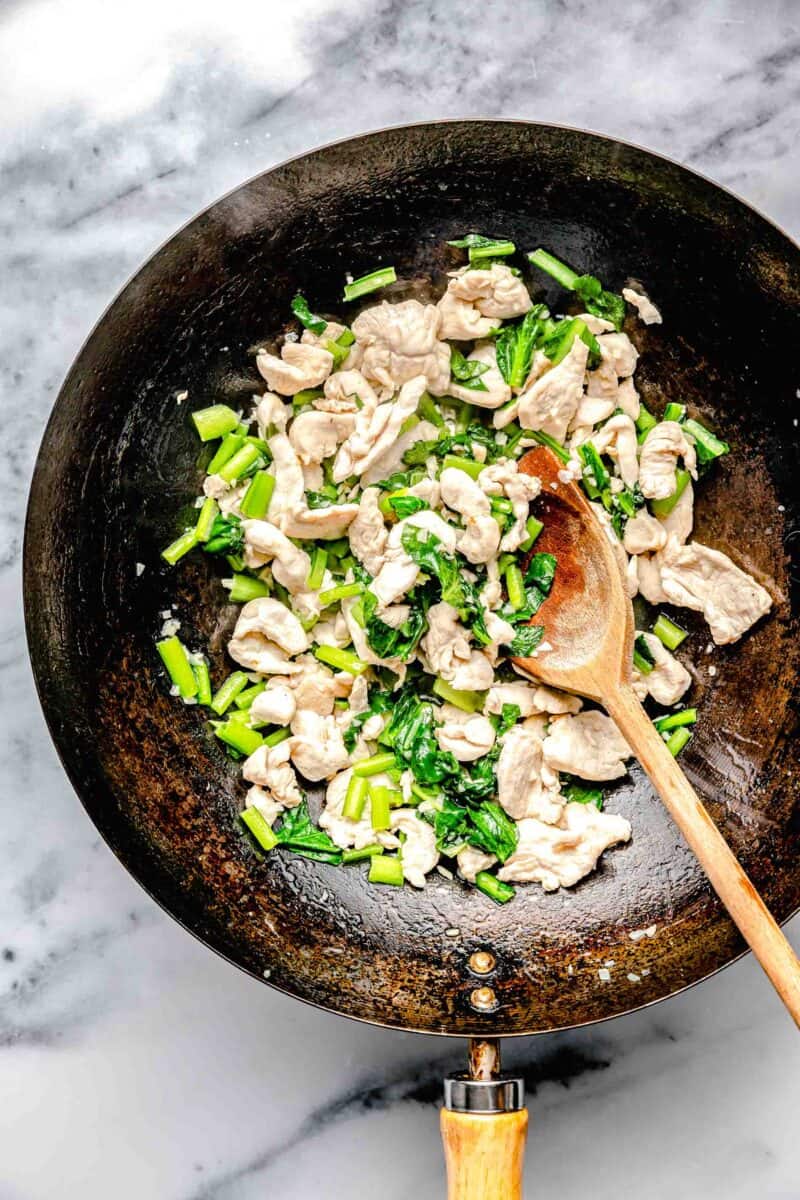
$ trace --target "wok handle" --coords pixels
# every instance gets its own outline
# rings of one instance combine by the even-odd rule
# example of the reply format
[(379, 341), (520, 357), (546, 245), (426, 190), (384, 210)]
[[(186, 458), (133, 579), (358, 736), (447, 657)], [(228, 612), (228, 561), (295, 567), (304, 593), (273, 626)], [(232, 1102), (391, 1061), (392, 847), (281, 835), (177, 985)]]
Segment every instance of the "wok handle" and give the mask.
[(441, 1112), (441, 1128), (446, 1163), (448, 1187), (447, 1200), (522, 1200), (523, 1161), (528, 1121), (527, 1109), (503, 1113), (472, 1113), (451, 1111), (445, 1108)]
[(755, 955), (796, 1024), (800, 1027), (800, 962), (762, 899), (716, 826), (639, 701), (628, 687), (611, 690), (604, 698), (604, 704), (649, 776), (669, 812), (704, 869), (713, 887)]

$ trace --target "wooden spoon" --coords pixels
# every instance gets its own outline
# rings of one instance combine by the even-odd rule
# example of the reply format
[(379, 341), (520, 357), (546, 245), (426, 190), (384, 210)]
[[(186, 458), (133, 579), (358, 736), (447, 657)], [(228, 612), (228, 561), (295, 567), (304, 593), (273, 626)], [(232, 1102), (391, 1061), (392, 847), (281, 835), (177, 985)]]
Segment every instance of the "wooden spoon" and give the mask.
[(600, 703), (607, 710), (634, 751), (719, 896), (794, 1019), (800, 1027), (800, 963), (765, 904), (703, 806), (631, 688), (634, 617), (621, 570), (604, 529), (577, 484), (559, 479), (564, 466), (548, 448), (530, 450), (521, 461), (519, 469), (542, 480), (542, 492), (539, 502), (544, 527), (535, 548), (556, 555), (558, 563), (553, 589), (534, 620), (546, 627), (541, 649), (535, 657), (515, 660), (519, 666), (545, 684), (577, 693)]

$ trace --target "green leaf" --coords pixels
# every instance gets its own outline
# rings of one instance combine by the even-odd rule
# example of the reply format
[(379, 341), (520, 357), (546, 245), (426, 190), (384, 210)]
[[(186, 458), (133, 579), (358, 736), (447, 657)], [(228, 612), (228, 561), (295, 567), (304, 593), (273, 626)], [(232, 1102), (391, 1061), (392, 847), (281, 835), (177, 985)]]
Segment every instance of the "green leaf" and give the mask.
[(367, 590), (362, 597), (362, 609), (365, 621), (365, 631), (369, 645), (378, 656), (385, 659), (396, 658), (406, 661), (415, 649), (428, 627), (426, 614), (428, 605), (411, 603), (408, 618), (397, 628), (392, 627), (375, 614), (377, 599), (373, 593)]
[(521, 322), (505, 326), (501, 330), (495, 341), (498, 367), (506, 383), (513, 387), (521, 387), (529, 375), (534, 351), (543, 339), (545, 330), (544, 320), (549, 316), (548, 310), (542, 303), (533, 307), (523, 318)]
[(463, 387), (476, 391), (487, 391), (486, 385), (480, 377), (488, 371), (491, 364), (472, 359), (468, 359), (453, 345), (451, 351), (451, 376)]
[(550, 553), (540, 552), (533, 555), (525, 571), (525, 582), (527, 586), (534, 586), (546, 596), (550, 591), (554, 581), (557, 564), (557, 558)]
[(509, 239), (501, 238), (488, 237), (472, 232), (459, 239), (449, 240), (446, 244), (452, 247), (461, 249), (482, 248), (486, 248), (505, 243)]
[(386, 502), (393, 511), (398, 520), (402, 520), (415, 513), (429, 508), (430, 506), (427, 501), (420, 497), (412, 495), (401, 496), (389, 496)]
[(302, 294), (298, 293), (292, 301), (291, 308), (294, 314), (303, 325), (312, 332), (319, 336), (324, 332), (328, 324), (326, 320), (312, 313), (305, 298)]
[(519, 657), (525, 657), (530, 656), (540, 643), (544, 635), (544, 627), (540, 625), (528, 625), (518, 629), (514, 639), (508, 649), (510, 654)]
[(579, 782), (570, 776), (562, 776), (561, 794), (568, 802), (591, 803), (602, 810), (604, 801), (604, 794), (602, 789), (589, 787)]
[(488, 853), (493, 854), (502, 862), (506, 861), (516, 848), (518, 840), (518, 831), (515, 822), (511, 820), (496, 801), (486, 801), (478, 808), (469, 810), (469, 820), (473, 828), (467, 833), (470, 844)]
[(201, 547), (208, 553), (226, 555), (240, 555), (244, 549), (244, 533), (240, 518), (233, 514), (218, 514), (214, 521), (209, 538)]
[(463, 576), (457, 559), (441, 549), (441, 540), (430, 532), (407, 526), (401, 536), (402, 546), (417, 565), (440, 582), (440, 599), (458, 609), (460, 619), (471, 631), (477, 640), (487, 646), (491, 640), (486, 628), (484, 613), (476, 586)]
[(341, 863), (342, 851), (332, 840), (326, 832), (313, 824), (308, 811), (307, 801), (303, 800), (299, 806), (285, 811), (280, 829), (275, 830), (279, 843), (294, 852), (318, 861), (333, 863)]
[(595, 276), (585, 275), (577, 278), (573, 289), (585, 305), (586, 311), (602, 319), (610, 321), (617, 330), (621, 330), (625, 316), (625, 301), (621, 295), (604, 290), (601, 283)]

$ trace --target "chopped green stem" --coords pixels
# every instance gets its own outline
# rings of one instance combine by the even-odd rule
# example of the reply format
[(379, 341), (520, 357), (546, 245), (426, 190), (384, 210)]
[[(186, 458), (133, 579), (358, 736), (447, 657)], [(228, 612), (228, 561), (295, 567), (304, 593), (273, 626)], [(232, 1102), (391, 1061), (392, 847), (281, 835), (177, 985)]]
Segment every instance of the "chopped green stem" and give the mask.
[(248, 471), (262, 456), (258, 447), (246, 441), (217, 473), (228, 483), (233, 483)]
[(544, 527), (542, 522), (538, 520), (535, 516), (530, 516), (526, 522), (526, 527), (528, 534), (527, 538), (520, 544), (520, 548), (524, 553), (530, 550)]
[(161, 555), (164, 560), (171, 565), (175, 565), (181, 558), (192, 550), (197, 544), (197, 536), (196, 529), (191, 529), (186, 531), (178, 538), (163, 550)]
[(505, 515), (513, 515), (513, 504), (507, 498), (501, 497), (490, 497), (490, 506), (493, 513), (499, 513)]
[(515, 611), (522, 609), (527, 604), (527, 597), (524, 584), (524, 580), (522, 572), (519, 567), (514, 564), (509, 566), (506, 570), (505, 575), (506, 585), (510, 604)]
[(199, 704), (206, 705), (210, 704), (212, 695), (209, 668), (208, 662), (203, 658), (192, 662), (191, 664), (197, 686), (197, 701)]
[(685, 418), (686, 412), (686, 406), (675, 402), (671, 402), (666, 405), (662, 419), (665, 421), (671, 421), (680, 423)]
[(416, 413), (412, 413), (403, 421), (398, 431), (398, 435), (402, 435), (414, 428), (420, 423), (420, 418)]
[(342, 810), (342, 814), (345, 819), (356, 822), (361, 819), (369, 791), (369, 787), (366, 777), (352, 775), (349, 781)]
[(570, 460), (570, 452), (560, 443), (554, 438), (542, 431), (525, 430), (523, 431), (525, 438), (532, 438), (540, 444), (546, 446), (562, 460), (566, 465)]
[(650, 505), (652, 513), (657, 517), (664, 517), (671, 513), (690, 481), (690, 473), (682, 468), (676, 468), (676, 489), (670, 496), (662, 500), (651, 500)]
[(376, 843), (368, 845), (357, 849), (344, 850), (342, 854), (342, 864), (348, 864), (366, 860), (384, 854), (384, 847)]
[(648, 410), (644, 404), (640, 403), (640, 409), (639, 414), (635, 421), (635, 425), (638, 432), (638, 441), (642, 443), (647, 434), (658, 422), (654, 415)]
[(383, 855), (374, 855), (370, 860), (370, 865), (368, 877), (369, 882), (398, 886), (403, 886), (404, 879), (401, 859), (397, 856)]
[(232, 673), (218, 689), (211, 700), (211, 707), (220, 717), (224, 714), (238, 695), (242, 692), (249, 682), (247, 675), (241, 671)]
[(692, 734), (688, 728), (684, 727), (680, 727), (675, 729), (670, 735), (666, 742), (667, 747), (672, 755), (676, 757), (691, 739)]
[(442, 462), (442, 469), (455, 468), (464, 471), (474, 479), (477, 479), (485, 465), (473, 460), (454, 455), (444, 455)]
[(439, 429), (445, 428), (445, 422), (435, 402), (426, 390), (420, 399), (417, 410), (421, 418), (428, 421)]
[[(370, 797), (373, 804), (377, 802), (381, 811), (385, 805), (389, 809), (402, 807), (404, 803), (404, 797), (401, 789), (380, 784), (369, 784), (369, 791)], [(397, 783), (402, 773), (397, 769)], [(394, 769), (391, 774), (394, 775)]]
[(397, 760), (393, 753), (384, 752), (376, 754), (368, 758), (360, 760), (353, 764), (353, 772), (355, 776), (369, 777), (387, 770), (396, 766)]
[(210, 536), (214, 522), (219, 512), (219, 508), (216, 500), (212, 497), (207, 497), (204, 501), (200, 509), (198, 519), (195, 528), (195, 535), (198, 543), (203, 543), (207, 542)]
[(680, 627), (664, 614), (659, 614), (653, 628), (653, 632), (668, 650), (673, 651), (678, 648), (688, 636), (688, 632)]
[(341, 600), (362, 594), (365, 590), (364, 584), (359, 582), (353, 582), (353, 583), (341, 585), (320, 593), (319, 597), (320, 603), (323, 608), (328, 606)]
[(533, 265), (544, 271), (557, 281), (565, 290), (573, 290), (578, 279), (578, 274), (543, 248), (538, 248), (533, 252), (529, 253), (527, 257)]
[(192, 419), (200, 439), (204, 442), (223, 437), (236, 429), (239, 423), (239, 418), (228, 405), (218, 404), (197, 411), (192, 414)]
[(516, 893), (515, 888), (511, 885), (501, 881), (487, 871), (480, 871), (475, 876), (475, 885), (479, 890), (499, 904), (503, 904), (513, 899)]
[(317, 388), (313, 389), (304, 389), (296, 393), (292, 399), (292, 404), (295, 409), (309, 405), (316, 399), (322, 396), (324, 393), (322, 389)]
[(239, 753), (249, 756), (262, 745), (265, 739), (255, 730), (250, 728), (238, 720), (229, 719), (228, 721), (212, 723), (216, 736)]
[(318, 546), (313, 551), (309, 573), (307, 580), (307, 588), (312, 591), (319, 589), (322, 584), (328, 560), (328, 552), (324, 547)]
[(208, 465), (207, 470), (208, 475), (217, 474), (220, 470), (239, 450), (244, 444), (245, 437), (242, 433), (235, 432), (227, 435), (223, 440)]
[(271, 748), (281, 743), (286, 740), (291, 736), (291, 732), (289, 728), (279, 728), (263, 738), (263, 743)]
[(693, 419), (687, 419), (684, 423), (683, 427), (685, 431), (694, 441), (698, 460), (701, 464), (709, 462), (729, 452), (730, 448), (728, 444), (717, 437), (702, 424)]
[(466, 712), (475, 712), (481, 709), (483, 701), (482, 697), (478, 692), (456, 689), (449, 683), (441, 678), (436, 678), (432, 689), (433, 693), (445, 701)]
[(198, 685), (186, 649), (177, 636), (173, 636), (157, 643), (158, 652), (173, 684), (177, 687), (182, 698), (189, 699), (196, 697), (198, 692)]
[(697, 709), (692, 707), (658, 718), (653, 722), (657, 730), (662, 733), (689, 725), (695, 724), (697, 719)]
[(352, 301), (380, 289), (396, 281), (396, 273), (394, 267), (386, 267), (374, 271), (347, 284), (344, 290), (344, 301)]
[(340, 670), (353, 675), (360, 675), (367, 669), (368, 664), (362, 660), (352, 651), (341, 649), (332, 646), (322, 645), (314, 648), (314, 654), (320, 661), (336, 670)]
[(249, 807), (240, 812), (240, 818), (260, 846), (266, 850), (271, 850), (279, 843), (279, 839), (261, 812), (254, 807)]
[(652, 672), (654, 668), (652, 663), (642, 656), (642, 654), (636, 649), (633, 650), (633, 667), (642, 675), (647, 675)]
[(244, 604), (250, 601), (270, 594), (270, 589), (264, 581), (245, 574), (235, 573), (232, 577), (232, 584), (229, 594), (231, 602)]
[(235, 698), (235, 708), (242, 710), (246, 710), (250, 708), (256, 697), (266, 689), (266, 683), (257, 683), (239, 693)]
[(466, 433), (474, 415), (474, 410), (472, 405), (463, 401), (456, 415), (455, 425), (456, 433), (462, 434)]
[(499, 240), (497, 241), (491, 241), (484, 245), (477, 245), (469, 248), (468, 253), (470, 262), (475, 262), (485, 258), (506, 257), (514, 254), (516, 250), (516, 246), (513, 242), (506, 240)]
[(244, 517), (252, 519), (264, 519), (268, 511), (275, 486), (275, 477), (264, 470), (260, 470), (253, 477), (240, 503), (240, 508)]

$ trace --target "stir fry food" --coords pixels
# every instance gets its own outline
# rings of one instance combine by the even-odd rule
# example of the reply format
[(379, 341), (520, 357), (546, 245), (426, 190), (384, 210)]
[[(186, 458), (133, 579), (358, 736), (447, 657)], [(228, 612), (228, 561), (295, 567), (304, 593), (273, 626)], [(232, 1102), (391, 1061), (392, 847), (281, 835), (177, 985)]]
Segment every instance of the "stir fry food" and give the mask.
[[(769, 593), (720, 551), (691, 540), (695, 484), (730, 447), (675, 402), (658, 417), (641, 404), (634, 381), (638, 352), (622, 328), (626, 317), (659, 324), (662, 316), (641, 290), (610, 292), (592, 275), (579, 275), (541, 248), (522, 258), (511, 241), (472, 234), (448, 244), (463, 256), (438, 302), (362, 300), (396, 280), (390, 267), (347, 283), (342, 304), (362, 301), (351, 323), (317, 315), (300, 294), (279, 346), (258, 348), (255, 364), (267, 387), (245, 414), (221, 402), (192, 413), (195, 427), (210, 454), (196, 521), (162, 555), (171, 565), (196, 548), (218, 561), (230, 604), (240, 606), (227, 650), (236, 669), (213, 685), (203, 649), (185, 646), (169, 621), (157, 646), (176, 696), (208, 708), (211, 726), (249, 786), (240, 818), (262, 850), (281, 849), (337, 866), (367, 861), (370, 882), (422, 888), (431, 872), (464, 879), (501, 904), (514, 897), (514, 883), (537, 882), (547, 891), (572, 886), (594, 869), (602, 852), (632, 836), (629, 821), (604, 809), (604, 785), (625, 775), (631, 751), (608, 716), (571, 695), (538, 685), (514, 661), (548, 653), (547, 629), (535, 619), (559, 568), (553, 555), (537, 552), (539, 480), (518, 468), (526, 448), (545, 443), (564, 463), (560, 479), (581, 484), (613, 546), (630, 595), (702, 612), (715, 644), (735, 642), (771, 607)], [(633, 688), (662, 709), (654, 722), (675, 755), (689, 740), (697, 709), (680, 706), (692, 677), (674, 654), (688, 634), (665, 613), (656, 613), (634, 639)], [(562, 306), (580, 313), (560, 316), (532, 298), (540, 272), (564, 288)], [(325, 789), (310, 808), (303, 782)]]

